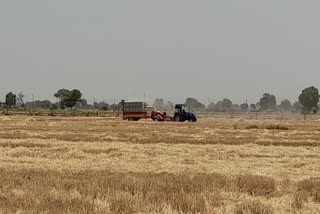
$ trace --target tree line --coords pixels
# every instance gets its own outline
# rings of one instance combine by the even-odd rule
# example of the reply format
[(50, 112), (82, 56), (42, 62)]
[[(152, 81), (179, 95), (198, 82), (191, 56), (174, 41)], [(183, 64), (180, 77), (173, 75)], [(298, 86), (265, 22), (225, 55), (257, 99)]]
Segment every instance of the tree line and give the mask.
[(71, 90), (65, 89), (60, 89), (52, 96), (57, 99), (57, 102), (52, 102), (49, 100), (37, 100), (25, 102), (25, 96), (22, 92), (15, 94), (12, 92), (7, 93), (5, 97), (5, 102), (1, 103), (0, 101), (0, 107), (10, 109), (30, 109), (34, 108), (41, 109), (49, 109), (53, 110), (62, 109), (86, 109), (109, 110), (118, 110), (121, 106), (118, 104), (113, 104), (109, 105), (108, 103), (104, 102), (93, 102), (93, 104), (89, 104), (86, 99), (82, 98), (82, 94), (80, 90), (76, 89)]
[[(230, 99), (226, 98), (216, 103), (211, 102), (207, 106), (200, 102), (194, 98), (187, 98), (185, 102), (187, 106), (188, 110), (198, 112), (232, 112), (236, 111), (249, 112), (247, 111), (257, 112), (261, 111), (268, 112), (284, 111), (299, 112), (306, 114), (317, 113), (319, 109), (319, 91), (314, 85), (303, 90), (299, 96), (297, 101), (293, 103), (286, 99), (277, 104), (276, 96), (269, 93), (264, 93), (258, 103), (250, 103), (234, 104)], [(53, 103), (48, 100), (37, 100), (30, 102), (25, 102), (25, 95), (21, 92), (17, 94), (10, 92), (6, 94), (4, 103), (0, 103), (0, 107), (9, 109), (20, 108), (62, 109), (88, 109), (111, 110), (117, 110), (121, 108), (121, 104), (119, 103), (109, 104), (105, 102), (95, 102), (92, 104), (88, 104), (87, 100), (83, 98), (80, 90), (76, 89), (71, 90), (65, 89), (60, 89), (53, 95), (58, 101)], [(167, 102), (160, 98), (156, 98), (153, 104), (160, 111), (174, 111), (174, 103), (169, 101)]]
[[(260, 99), (257, 103), (251, 103), (234, 104), (230, 99), (226, 98), (216, 103), (211, 102), (207, 106), (203, 104), (194, 98), (187, 98), (185, 103), (188, 107), (190, 111), (203, 112), (233, 112), (237, 111), (242, 112), (249, 112), (247, 111), (256, 112), (300, 112), (304, 114), (317, 113), (319, 109), (319, 92), (317, 88), (313, 86), (304, 89), (299, 96), (296, 102), (292, 103), (287, 99), (281, 101), (280, 104), (277, 104), (276, 96), (272, 94), (268, 93), (264, 93)], [(154, 105), (157, 109), (167, 111), (170, 105), (173, 109), (173, 106), (172, 102), (164, 103), (163, 99), (155, 99)]]

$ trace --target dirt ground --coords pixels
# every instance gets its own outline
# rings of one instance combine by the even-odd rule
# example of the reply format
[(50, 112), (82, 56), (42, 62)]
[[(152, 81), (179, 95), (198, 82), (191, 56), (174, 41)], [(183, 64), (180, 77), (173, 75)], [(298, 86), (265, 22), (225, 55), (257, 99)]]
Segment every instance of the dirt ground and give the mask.
[(209, 118), (201, 119), (196, 123), (178, 123), (145, 121), (133, 122), (124, 121), (118, 118), (80, 117), (52, 117), (0, 116), (0, 211), (8, 213), (165, 213), (320, 213), (320, 121), (280, 120), (228, 119)]

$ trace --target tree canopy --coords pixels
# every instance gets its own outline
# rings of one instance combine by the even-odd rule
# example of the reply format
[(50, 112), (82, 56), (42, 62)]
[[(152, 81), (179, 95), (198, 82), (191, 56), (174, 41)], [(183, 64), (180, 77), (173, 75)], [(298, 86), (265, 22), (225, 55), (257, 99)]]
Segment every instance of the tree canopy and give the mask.
[(66, 89), (60, 89), (59, 91), (54, 94), (54, 98), (55, 97), (59, 99), (60, 107), (62, 108), (66, 107), (73, 108), (77, 103), (81, 101), (82, 95), (82, 94), (78, 89), (74, 89), (70, 91)]
[(37, 100), (33, 102), (26, 102), (25, 106), (28, 108), (39, 108), (48, 109), (52, 107), (52, 105), (51, 101), (47, 100)]
[(281, 102), (280, 107), (285, 111), (289, 111), (291, 109), (292, 105), (290, 101), (286, 99), (282, 101)]
[(11, 92), (10, 92), (6, 95), (6, 99), (5, 102), (8, 108), (9, 106), (10, 108), (15, 106), (17, 102), (17, 98), (16, 94), (14, 94)]
[(105, 110), (109, 110), (110, 105), (108, 103), (104, 102), (101, 102), (97, 103), (99, 102), (95, 102), (93, 103), (93, 107), (94, 109)]
[(205, 105), (201, 103), (197, 100), (194, 98), (187, 98), (185, 103), (190, 111), (204, 111), (206, 107)]
[(251, 111), (256, 111), (257, 107), (256, 104), (250, 104), (250, 107)]
[(226, 98), (222, 99), (224, 100), (218, 102), (215, 107), (216, 111), (223, 112), (230, 111), (232, 109), (233, 105), (232, 101), (230, 99)]
[(249, 107), (250, 106), (246, 103), (244, 103), (240, 105), (241, 111), (248, 111)]
[(298, 101), (297, 101), (293, 103), (292, 106), (293, 110), (297, 112), (301, 112), (302, 108), (303, 108), (302, 104)]
[(207, 107), (207, 112), (214, 112), (216, 108), (216, 107), (215, 103), (211, 102)]
[(302, 105), (303, 107), (302, 111), (304, 112), (302, 113), (310, 113), (312, 110), (315, 114), (318, 110), (319, 97), (319, 93), (318, 89), (313, 86), (310, 87), (305, 89), (304, 89), (299, 97), (299, 101)]
[(267, 111), (272, 111), (276, 110), (276, 97), (274, 95), (267, 93), (265, 93), (260, 100), (260, 105), (262, 110)]

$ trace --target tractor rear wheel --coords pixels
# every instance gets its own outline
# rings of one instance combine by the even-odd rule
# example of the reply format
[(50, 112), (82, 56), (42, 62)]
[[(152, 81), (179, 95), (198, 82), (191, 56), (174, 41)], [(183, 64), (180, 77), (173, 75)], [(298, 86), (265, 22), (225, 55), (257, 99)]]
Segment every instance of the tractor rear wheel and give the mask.
[(176, 115), (174, 118), (175, 123), (176, 122), (180, 122), (181, 120), (180, 116)]

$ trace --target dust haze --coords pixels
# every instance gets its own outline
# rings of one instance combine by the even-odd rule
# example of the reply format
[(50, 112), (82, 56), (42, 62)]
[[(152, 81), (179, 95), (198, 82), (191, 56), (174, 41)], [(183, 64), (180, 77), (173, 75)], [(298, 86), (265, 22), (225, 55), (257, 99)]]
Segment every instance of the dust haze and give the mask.
[(319, 66), (320, 31), (318, 27), (320, 2), (291, 0), (280, 1), (272, 0), (264, 2), (258, 1), (193, 1), (189, 0), (171, 1), (167, 0), (157, 1), (138, 0), (134, 1), (64, 1), (60, 0), (52, 1), (28, 0), (30, 1), (1, 1), (0, 6), (0, 101), (4, 100), (5, 94), (10, 91), (17, 93), (21, 91), (27, 95), (26, 99), (31, 100), (33, 95), (37, 99), (47, 99), (54, 100), (53, 95), (60, 88), (78, 88), (89, 102), (96, 100), (111, 102), (115, 99), (147, 99), (162, 98), (176, 102), (184, 102), (187, 97), (195, 97), (205, 104), (209, 101), (216, 102), (226, 97), (238, 104), (247, 100), (251, 103), (256, 103), (263, 93), (268, 92), (276, 95), (278, 101), (286, 98), (294, 102), (303, 88), (312, 85), (319, 86), (318, 70)]

